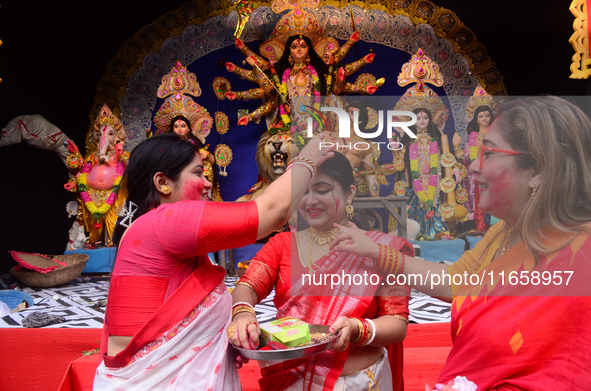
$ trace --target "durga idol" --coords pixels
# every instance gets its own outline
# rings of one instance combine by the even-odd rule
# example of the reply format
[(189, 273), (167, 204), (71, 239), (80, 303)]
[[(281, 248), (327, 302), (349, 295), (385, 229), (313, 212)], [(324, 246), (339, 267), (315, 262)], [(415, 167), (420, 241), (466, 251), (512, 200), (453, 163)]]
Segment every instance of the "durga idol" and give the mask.
[(271, 128), (280, 128), (303, 132), (307, 130), (307, 113), (302, 106), (320, 106), (322, 96), (332, 96), (347, 93), (373, 94), (383, 82), (368, 74), (361, 75), (355, 83), (346, 82), (346, 77), (352, 74), (366, 64), (373, 62), (375, 54), (369, 54), (350, 64), (340, 64), (342, 60), (355, 42), (359, 41), (359, 32), (355, 31), (347, 42), (341, 46), (335, 38), (326, 36), (314, 16), (299, 7), (295, 7), (292, 11), (284, 15), (277, 24), (270, 39), (260, 45), (260, 51), (266, 60), (256, 54), (237, 37), (236, 45), (253, 69), (247, 70), (230, 63), (226, 63), (227, 70), (239, 75), (243, 79), (258, 83), (260, 87), (238, 92), (229, 91), (224, 94), (229, 99), (249, 100), (254, 99), (264, 99), (265, 103), (251, 113), (240, 118), (237, 124), (245, 125), (266, 115), (271, 115)]

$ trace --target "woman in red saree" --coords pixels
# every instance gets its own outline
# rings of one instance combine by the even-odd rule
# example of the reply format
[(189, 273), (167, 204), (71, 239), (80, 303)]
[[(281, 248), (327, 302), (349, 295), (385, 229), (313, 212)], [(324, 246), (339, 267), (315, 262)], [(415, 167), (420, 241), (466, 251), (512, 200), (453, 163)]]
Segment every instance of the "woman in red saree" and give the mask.
[[(293, 233), (284, 233), (274, 236), (253, 259), (245, 275), (238, 283), (232, 294), (235, 305), (255, 305), (263, 299), (275, 288), (275, 304), (278, 310), (277, 318), (291, 316), (312, 324), (332, 325), (332, 331), (341, 330), (342, 334), (333, 349), (309, 358), (274, 363), (262, 368), (261, 390), (356, 390), (361, 389), (384, 390), (399, 389), (401, 381), (401, 352), (399, 343), (404, 339), (408, 320), (408, 288), (403, 286), (381, 286), (382, 280), (374, 273), (375, 279), (366, 285), (353, 277), (351, 282), (344, 280), (332, 287), (330, 278), (370, 274), (374, 260), (346, 253), (329, 252), (328, 248), (338, 231), (333, 225), (347, 223), (346, 206), (351, 203), (355, 193), (354, 179), (350, 164), (343, 155), (336, 153), (334, 157), (326, 161), (308, 184), (308, 188), (298, 207), (300, 214), (309, 225), (309, 229)], [(251, 349), (257, 344), (260, 331), (256, 318), (248, 312), (239, 312), (233, 319), (230, 330), (234, 325), (236, 332), (231, 335), (231, 343)], [(377, 232), (366, 232), (368, 239), (413, 255), (412, 246), (407, 241)], [(359, 326), (368, 325), (367, 333), (373, 337), (360, 344), (350, 344), (366, 331)], [(393, 360), (397, 372), (393, 381), (388, 357)], [(322, 280), (324, 275), (328, 277), (327, 284), (311, 283)], [(390, 357), (383, 347), (398, 344), (390, 350)]]
[(124, 176), (128, 190), (127, 213), (118, 226), (127, 230), (114, 232), (120, 239), (117, 257), (111, 278), (101, 348), (102, 363), (98, 367), (94, 384), (94, 390), (241, 390), (240, 383), (233, 357), (229, 354), (226, 327), (230, 321), (231, 298), (223, 282), (225, 271), (220, 267), (212, 265), (206, 254), (222, 249), (243, 246), (267, 235), (286, 222), (292, 212), (290, 204), (299, 201), (305, 190), (290, 183), (305, 183), (313, 174), (314, 168), (333, 154), (330, 150), (318, 148), (320, 137), (311, 140), (308, 147), (302, 150), (299, 158), (305, 160), (306, 164), (295, 164), (271, 185), (264, 194), (255, 201), (241, 204), (208, 202), (211, 184), (204, 176), (202, 160), (195, 143), (182, 140), (178, 135), (169, 133), (149, 138), (134, 149)]
[[(591, 272), (591, 122), (580, 109), (560, 98), (548, 96), (516, 99), (504, 103), (483, 142), (477, 158), (470, 166), (481, 192), (479, 208), (504, 221), (494, 225), (477, 245), (449, 267), (408, 257), (400, 276), (421, 275), (424, 282), (412, 285), (415, 289), (452, 302), (451, 334), (454, 344), (439, 379), (438, 390), (452, 390), (449, 386), (467, 380), (480, 390), (588, 390), (591, 386), (591, 321)], [(344, 228), (336, 241), (363, 237), (352, 229)]]

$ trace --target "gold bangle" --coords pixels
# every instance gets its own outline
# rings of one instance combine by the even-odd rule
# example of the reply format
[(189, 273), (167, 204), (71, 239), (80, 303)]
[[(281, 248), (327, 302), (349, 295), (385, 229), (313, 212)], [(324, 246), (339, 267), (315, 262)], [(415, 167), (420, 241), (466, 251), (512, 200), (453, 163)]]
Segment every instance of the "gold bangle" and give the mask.
[(372, 327), (372, 332), (369, 331), (369, 324), (364, 318), (363, 321), (367, 327), (368, 328), (364, 329), (368, 331), (365, 334), (364, 338), (360, 343), (359, 345), (363, 347), (368, 345), (372, 339), (373, 333), (373, 329)]
[(315, 175), (317, 171), (317, 168), (315, 164), (312, 160), (302, 156), (298, 156), (293, 158), (292, 158), (290, 162), (291, 163), (298, 161), (302, 161), (308, 163), (312, 168), (314, 172)]
[(237, 305), (232, 311), (232, 319), (239, 313), (244, 312), (248, 312), (252, 314), (256, 317), (256, 313), (253, 308), (250, 307), (246, 305)]
[(233, 311), (232, 316), (232, 320), (237, 314), (245, 312), (251, 313), (254, 316), (256, 317), (256, 314), (252, 311), (244, 309), (240, 310)]
[(393, 274), (398, 274), (401, 262), (401, 256), (399, 251), (394, 250), (395, 269), (393, 270)]
[(355, 317), (351, 317), (357, 322), (358, 326), (358, 330), (359, 329), (357, 338), (355, 340), (351, 340), (351, 343), (356, 344), (360, 342), (363, 339), (364, 335), (364, 330), (363, 325), (361, 322), (361, 320)]
[(390, 254), (389, 247), (383, 244), (378, 244), (379, 250), (379, 254), (377, 268), (378, 266), (378, 271), (383, 272), (387, 274), (389, 269), (390, 258), (389, 260)]

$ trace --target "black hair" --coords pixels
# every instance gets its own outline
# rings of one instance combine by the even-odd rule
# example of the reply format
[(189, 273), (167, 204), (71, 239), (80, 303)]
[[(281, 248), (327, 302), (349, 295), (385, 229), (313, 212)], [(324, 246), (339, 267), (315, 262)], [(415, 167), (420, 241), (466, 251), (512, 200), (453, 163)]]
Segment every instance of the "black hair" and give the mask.
[[(326, 75), (328, 72), (328, 66), (319, 56), (314, 49), (311, 41), (307, 36), (301, 35), (301, 38), (308, 44), (308, 55), (310, 59), (310, 65), (316, 70), (320, 82), (321, 94), (326, 96)], [(286, 68), (291, 68), (291, 64), (289, 63), (290, 49), (291, 45), (295, 39), (300, 39), (300, 35), (294, 35), (289, 38), (286, 43), (282, 56), (277, 62), (275, 66), (276, 71), (280, 81)]]
[(493, 121), (495, 117), (493, 112), (490, 106), (486, 105), (482, 105), (477, 107), (475, 111), (472, 119), (468, 125), (466, 130), (467, 130), (468, 135), (469, 134), (474, 131), (479, 132), (480, 128), (477, 122), (479, 113), (484, 111), (488, 111), (490, 114), (490, 119), (489, 126)]
[[(192, 162), (198, 152), (198, 146), (194, 143), (183, 140), (180, 136), (174, 133), (164, 133), (152, 137), (140, 143), (132, 152), (124, 174), (123, 183), (127, 193), (126, 205), (128, 209), (130, 201), (137, 205), (137, 210), (133, 216), (133, 220), (160, 205), (160, 195), (153, 181), (155, 173), (161, 172), (173, 181), (177, 180), (184, 168)], [(119, 218), (113, 234), (113, 243), (118, 244), (126, 228), (121, 226)]]
[(339, 183), (345, 192), (349, 191), (350, 186), (355, 184), (355, 181), (351, 164), (347, 158), (342, 154), (335, 151), (333, 157), (325, 161), (318, 169), (318, 171), (332, 178), (335, 182)]

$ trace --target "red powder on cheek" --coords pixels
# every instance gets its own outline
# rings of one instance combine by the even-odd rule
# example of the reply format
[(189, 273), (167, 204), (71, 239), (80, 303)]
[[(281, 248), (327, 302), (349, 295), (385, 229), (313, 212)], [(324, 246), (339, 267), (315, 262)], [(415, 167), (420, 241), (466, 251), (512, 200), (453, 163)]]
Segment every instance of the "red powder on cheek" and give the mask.
[(200, 200), (203, 192), (204, 186), (204, 182), (201, 180), (196, 180), (185, 183), (182, 189), (183, 199), (196, 200)]
[(514, 193), (513, 189), (517, 188), (513, 182), (515, 175), (514, 170), (504, 170), (497, 176), (490, 179), (489, 186), (490, 196), (492, 199), (491, 209), (502, 213), (506, 211), (511, 210), (514, 204)]

